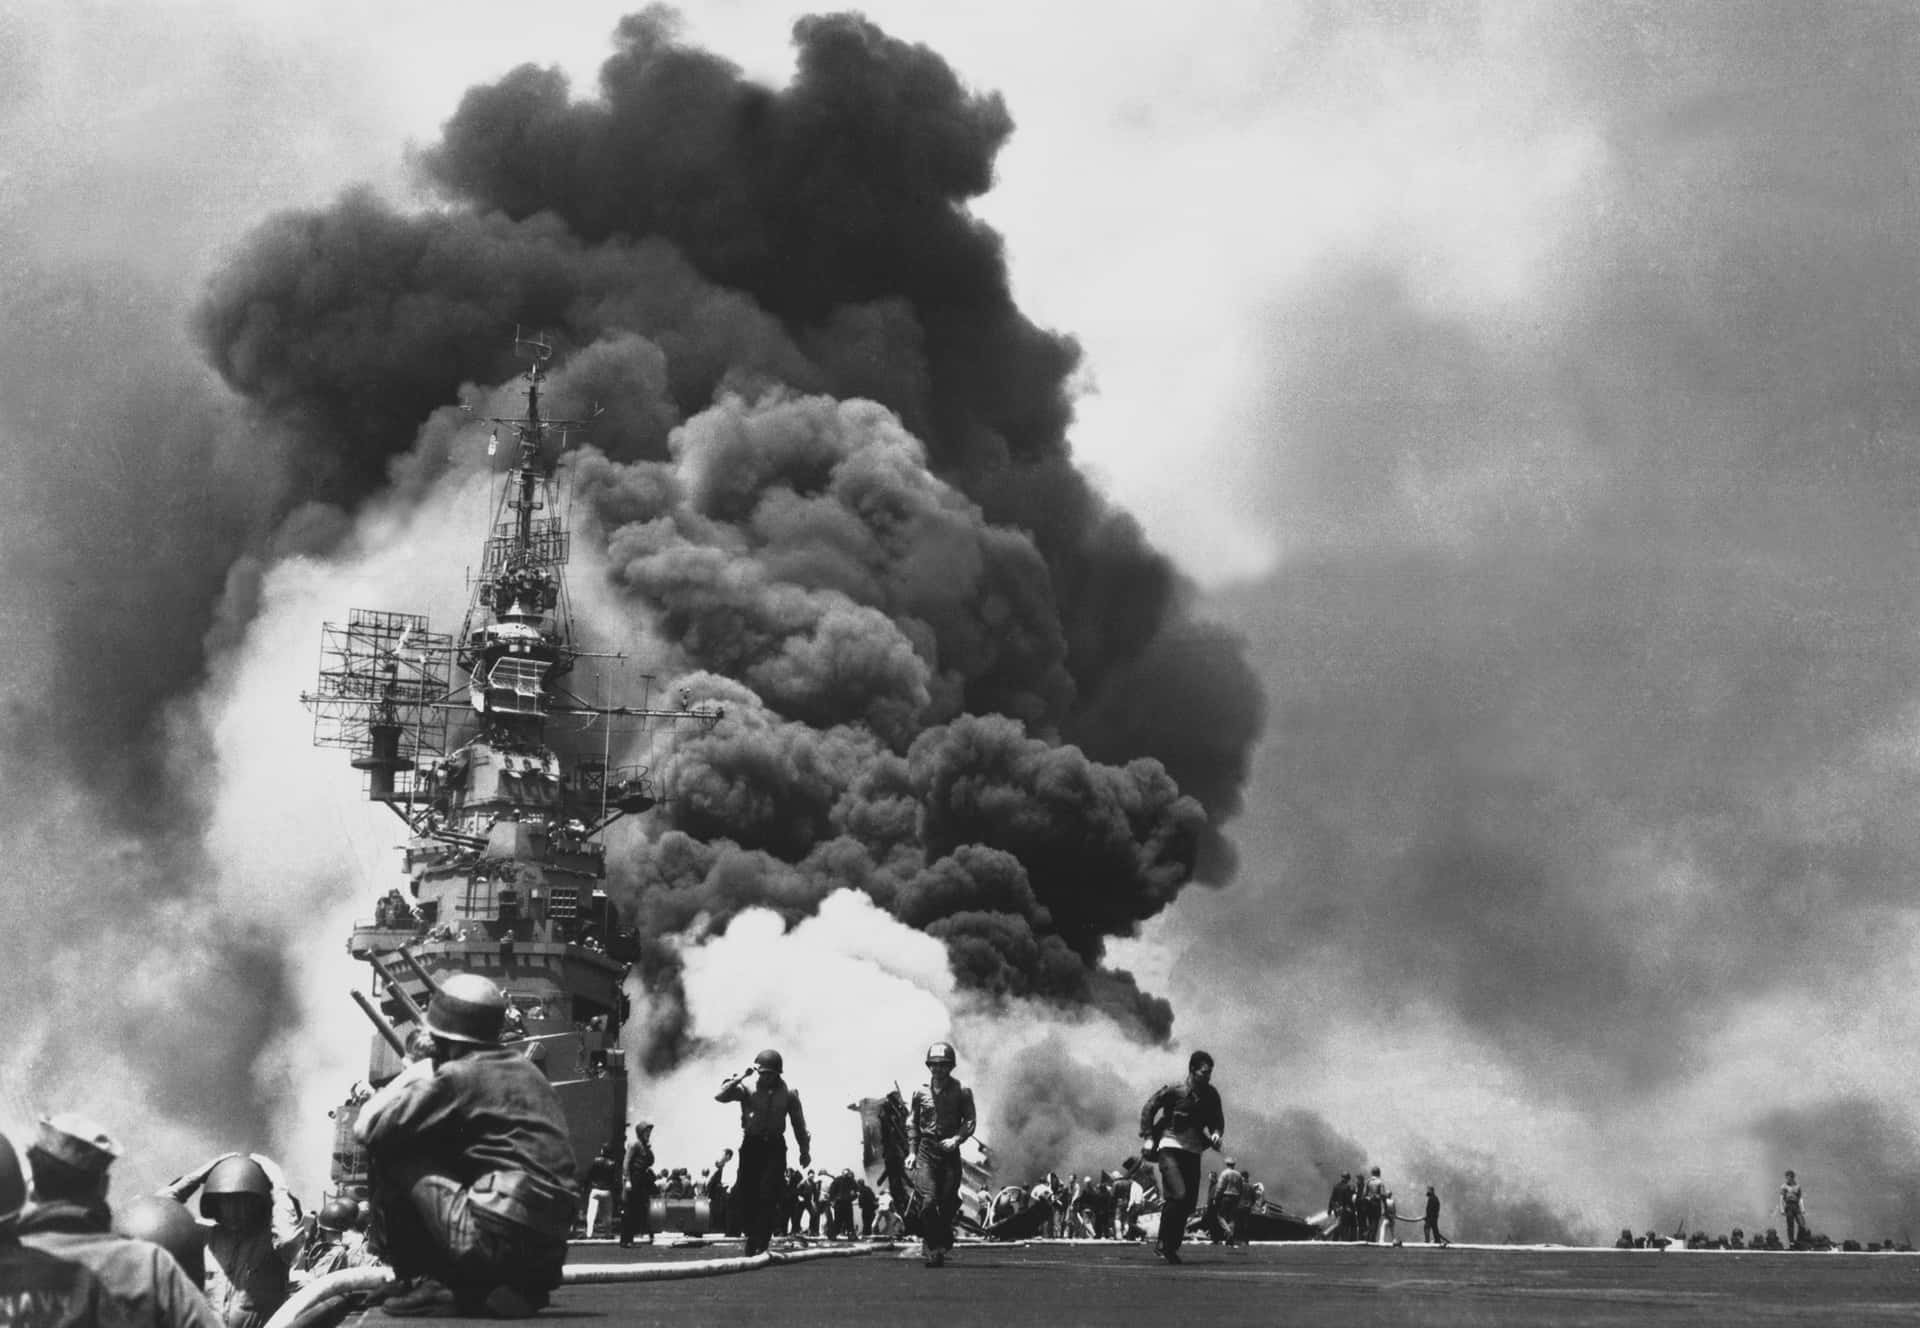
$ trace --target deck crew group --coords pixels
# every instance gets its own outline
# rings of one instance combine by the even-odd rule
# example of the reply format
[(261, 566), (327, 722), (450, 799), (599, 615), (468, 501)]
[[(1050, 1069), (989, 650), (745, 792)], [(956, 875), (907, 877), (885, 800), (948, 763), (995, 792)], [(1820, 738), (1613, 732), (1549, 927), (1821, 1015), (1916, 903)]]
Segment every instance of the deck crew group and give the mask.
[[(300, 1284), (334, 1271), (383, 1262), (394, 1276), (379, 1294), (381, 1312), (399, 1318), (450, 1309), (479, 1317), (526, 1318), (540, 1311), (560, 1285), (570, 1241), (600, 1235), (602, 1218), (624, 1246), (650, 1239), (654, 1198), (706, 1200), (713, 1229), (741, 1234), (748, 1258), (768, 1252), (776, 1238), (918, 1237), (925, 1263), (943, 1267), (961, 1229), (1001, 1238), (1042, 1236), (1150, 1240), (1157, 1259), (1177, 1266), (1190, 1234), (1229, 1246), (1244, 1242), (1249, 1223), (1270, 1211), (1261, 1186), (1229, 1157), (1201, 1184), (1206, 1153), (1224, 1150), (1225, 1123), (1211, 1055), (1194, 1051), (1184, 1076), (1153, 1091), (1139, 1113), (1140, 1152), (1112, 1171), (974, 1191), (966, 1208), (963, 1148), (978, 1128), (973, 1092), (958, 1079), (956, 1047), (939, 1041), (926, 1048), (927, 1080), (904, 1106), (904, 1140), (873, 1183), (849, 1169), (811, 1171), (813, 1140), (802, 1101), (774, 1048), (721, 1084), (715, 1102), (738, 1108), (742, 1138), (695, 1182), (685, 1169), (657, 1167), (650, 1122), (639, 1121), (623, 1154), (611, 1147), (578, 1173), (559, 1100), (537, 1064), (503, 1043), (510, 1007), (499, 987), (479, 974), (458, 974), (440, 983), (424, 1016), (425, 1038), (401, 1071), (360, 1103), (354, 1129), (368, 1156), (368, 1191), (303, 1209), (272, 1158), (234, 1151), (208, 1160), (153, 1193), (110, 1208), (110, 1174), (122, 1149), (105, 1127), (72, 1112), (44, 1116), (24, 1149), (0, 1136), (0, 1324), (190, 1325), (194, 1328), (262, 1328)], [(1394, 1243), (1395, 1222), (1420, 1220), (1426, 1242), (1442, 1244), (1439, 1196), (1428, 1186), (1421, 1216), (1401, 1216), (1378, 1167), (1339, 1178), (1317, 1232), (1322, 1239)], [(1790, 1171), (1782, 1193), (1795, 1243), (1807, 1246), (1801, 1188)]]

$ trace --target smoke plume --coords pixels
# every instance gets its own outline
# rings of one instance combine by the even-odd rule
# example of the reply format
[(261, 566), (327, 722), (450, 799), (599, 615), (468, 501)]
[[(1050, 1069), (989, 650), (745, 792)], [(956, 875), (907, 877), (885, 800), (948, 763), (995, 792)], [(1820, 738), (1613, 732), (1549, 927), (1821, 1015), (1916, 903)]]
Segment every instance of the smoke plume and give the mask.
[[(574, 477), (582, 512), (604, 545), (625, 621), (645, 625), (684, 670), (678, 693), (725, 706), (726, 718), (673, 751), (659, 835), (615, 856), (622, 903), (651, 938), (765, 906), (795, 921), (847, 886), (946, 941), (962, 985), (994, 995), (1101, 1008), (1152, 1040), (1170, 1036), (1172, 1009), (1102, 962), (1106, 943), (1163, 910), (1217, 849), (1259, 721), (1259, 695), (1231, 637), (1194, 620), (1181, 578), (1073, 467), (1067, 441), (1074, 345), (1031, 324), (1011, 302), (998, 236), (966, 213), (1012, 124), (998, 99), (969, 92), (942, 59), (849, 15), (800, 21), (796, 77), (776, 92), (676, 39), (670, 15), (652, 10), (621, 22), (596, 96), (576, 101), (560, 75), (528, 66), (469, 94), (421, 165), (450, 206), (404, 215), (363, 194), (267, 224), (223, 272), (197, 316), (207, 355), (234, 389), (299, 442), (292, 467), (310, 496), (354, 504), (392, 483), (430, 486), (450, 431), (420, 425), (467, 383), (503, 380), (512, 324), (550, 329), (565, 351), (548, 403), (560, 415), (598, 415)], [(1146, 677), (1181, 723), (1153, 720), (1114, 694)], [(658, 1020), (646, 1062), (661, 1069), (687, 1051), (673, 1019)], [(652, 943), (644, 969), (650, 984), (678, 981), (673, 954)]]
[[(39, 1087), (5, 1106), (11, 1122), (97, 1097), (55, 1063), (63, 1010), (93, 1029), (94, 1064), (116, 1067), (186, 1125), (164, 1147), (298, 1147), (294, 1173), (312, 1184), (324, 1103), (346, 1086), (363, 1033), (339, 1007), (347, 965), (316, 950), (392, 879), (384, 828), (327, 792), (295, 700), (320, 623), (360, 604), (455, 613), (465, 604), (457, 573), (484, 527), (485, 441), (455, 405), (514, 414), (515, 327), (554, 339), (553, 412), (596, 416), (590, 435), (570, 434), (582, 643), (639, 648), (684, 697), (722, 702), (723, 722), (670, 751), (663, 809), (613, 842), (621, 909), (648, 936), (639, 974), (646, 1065), (706, 1076), (735, 1030), (713, 1022), (706, 955), (729, 940), (807, 943), (820, 917), (867, 918), (845, 982), (893, 972), (875, 950), (918, 943), (945, 958), (936, 980), (915, 948), (913, 1038), (1095, 1018), (1151, 1043), (1171, 1037), (1172, 1009), (1105, 956), (1198, 878), (1217, 883), (1262, 702), (1237, 640), (1195, 615), (1193, 590), (1078, 470), (1067, 442), (1078, 348), (1015, 307), (999, 236), (971, 215), (1013, 122), (999, 98), (969, 90), (941, 57), (847, 14), (797, 23), (795, 77), (776, 90), (680, 40), (667, 11), (623, 20), (592, 96), (531, 65), (472, 91), (417, 164), (432, 206), (400, 208), (365, 187), (267, 219), (222, 255), (192, 311), (150, 271), (67, 258), (32, 211), (0, 217), (27, 266), (0, 309), (8, 346), (0, 408), (21, 519), (8, 525), (6, 615), (25, 665), (8, 679), (6, 803), (49, 868), (40, 893), (9, 896), (9, 1007), (34, 1010), (8, 1068)], [(7, 144), (45, 141), (34, 96), (0, 102)], [(145, 1179), (199, 1159), (168, 1156), (137, 1169)], [(1144, 678), (1157, 690), (1155, 713), (1127, 698)], [(179, 237), (155, 233), (152, 269)]]

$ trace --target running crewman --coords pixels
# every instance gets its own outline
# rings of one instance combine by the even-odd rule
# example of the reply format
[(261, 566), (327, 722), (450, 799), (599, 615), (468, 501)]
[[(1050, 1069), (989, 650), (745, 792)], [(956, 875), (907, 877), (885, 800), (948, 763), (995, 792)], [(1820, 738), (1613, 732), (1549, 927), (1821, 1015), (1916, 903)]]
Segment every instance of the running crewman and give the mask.
[(957, 1055), (949, 1042), (934, 1042), (925, 1052), (930, 1083), (915, 1090), (909, 1113), (909, 1165), (913, 1170), (916, 1191), (921, 1199), (921, 1225), (926, 1265), (940, 1268), (954, 1243), (953, 1225), (960, 1208), (961, 1145), (976, 1129), (976, 1112), (972, 1092), (952, 1077)]

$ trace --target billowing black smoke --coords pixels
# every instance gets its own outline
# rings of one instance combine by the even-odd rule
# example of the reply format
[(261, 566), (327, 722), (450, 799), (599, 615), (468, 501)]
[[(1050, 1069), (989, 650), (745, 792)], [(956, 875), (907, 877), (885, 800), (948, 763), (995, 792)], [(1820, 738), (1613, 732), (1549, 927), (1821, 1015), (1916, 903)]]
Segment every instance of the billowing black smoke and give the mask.
[[(675, 39), (671, 15), (656, 9), (621, 22), (595, 99), (574, 101), (562, 76), (528, 66), (469, 94), (421, 165), (447, 207), (402, 215), (361, 194), (265, 225), (215, 284), (198, 317), (204, 347), (226, 381), (297, 440), (302, 494), (341, 504), (424, 482), (445, 459), (443, 430), (421, 424), (469, 383), (505, 380), (512, 327), (541, 328), (563, 347), (550, 404), (563, 414), (604, 406), (575, 474), (588, 522), (604, 540), (616, 592), (678, 655), (686, 695), (725, 703), (727, 719), (675, 751), (662, 831), (613, 867), (644, 932), (657, 937), (758, 904), (803, 917), (831, 890), (849, 885), (947, 942), (959, 980), (980, 992), (1106, 1009), (1146, 1038), (1169, 1036), (1171, 1008), (1102, 962), (1107, 938), (1131, 934), (1197, 876), (1219, 881), (1230, 865), (1219, 826), (1235, 812), (1262, 701), (1235, 639), (1193, 618), (1186, 583), (1074, 468), (1067, 439), (1077, 347), (1025, 318), (1011, 299), (999, 236), (968, 214), (1013, 126), (999, 98), (970, 93), (941, 58), (847, 14), (798, 22), (796, 78), (777, 92)], [(642, 968), (672, 1008), (673, 953), (653, 945)], [(656, 1065), (683, 1050), (670, 1017), (655, 1028)]]
[(1144, 1090), (1110, 1068), (1089, 1066), (1076, 1058), (1066, 1040), (1057, 1036), (1042, 1040), (1011, 1058), (1005, 1068), (1006, 1100), (995, 1113), (1009, 1137), (993, 1156), (994, 1175), (1015, 1183), (1029, 1183), (1049, 1172), (1082, 1174), (1115, 1168), (1138, 1144), (1133, 1144), (1135, 1119), (1129, 1109)]

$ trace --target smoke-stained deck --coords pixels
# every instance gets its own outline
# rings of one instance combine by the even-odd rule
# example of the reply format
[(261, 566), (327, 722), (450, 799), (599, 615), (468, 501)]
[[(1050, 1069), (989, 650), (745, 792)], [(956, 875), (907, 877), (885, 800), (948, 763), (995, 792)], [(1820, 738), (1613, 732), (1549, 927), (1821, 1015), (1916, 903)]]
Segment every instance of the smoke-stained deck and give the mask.
[[(908, 1250), (677, 1281), (564, 1288), (538, 1321), (672, 1326), (765, 1324), (895, 1328), (903, 1324), (978, 1325), (1323, 1325), (1351, 1328), (1569, 1325), (1737, 1328), (1755, 1324), (1902, 1325), (1920, 1319), (1920, 1256), (1894, 1254), (1789, 1254), (1462, 1247), (1398, 1249), (1317, 1244), (1268, 1245), (1239, 1250), (1194, 1246), (1182, 1267), (1166, 1267), (1141, 1245), (1040, 1242), (1021, 1245), (963, 1244), (945, 1269), (929, 1270)], [(700, 1248), (624, 1251), (607, 1244), (576, 1246), (573, 1263), (722, 1258), (738, 1249), (735, 1241)], [(354, 1318), (372, 1328), (395, 1323), (375, 1311)]]

